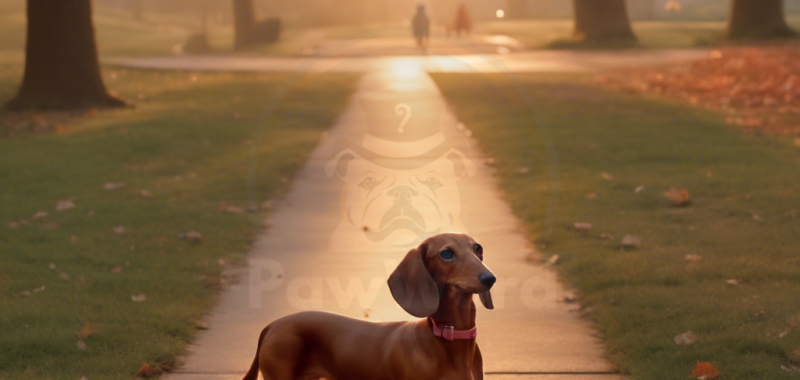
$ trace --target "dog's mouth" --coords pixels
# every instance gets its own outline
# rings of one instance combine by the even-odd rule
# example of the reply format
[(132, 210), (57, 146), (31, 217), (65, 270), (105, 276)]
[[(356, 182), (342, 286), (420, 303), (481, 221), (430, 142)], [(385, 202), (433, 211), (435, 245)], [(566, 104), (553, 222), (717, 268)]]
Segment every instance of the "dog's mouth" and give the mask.
[(484, 290), (480, 290), (480, 291), (472, 289), (468, 289), (462, 286), (457, 284), (452, 284), (453, 288), (460, 291), (465, 293), (476, 294), (484, 293), (489, 291), (488, 289)]

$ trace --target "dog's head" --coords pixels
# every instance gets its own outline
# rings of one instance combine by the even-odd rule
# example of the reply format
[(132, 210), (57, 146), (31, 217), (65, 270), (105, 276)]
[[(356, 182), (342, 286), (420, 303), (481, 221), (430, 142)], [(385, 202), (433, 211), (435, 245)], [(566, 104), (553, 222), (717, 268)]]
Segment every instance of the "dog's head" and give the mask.
[[(457, 181), (465, 175), (474, 175), (475, 164), (457, 149), (451, 149), (421, 165), (399, 165), (395, 167), (379, 160), (370, 160), (347, 148), (335, 156), (325, 168), (329, 176), (337, 175), (345, 184), (341, 208), (343, 222), (352, 225), (356, 231), (362, 231), (367, 239), (375, 244), (392, 241), (392, 245), (416, 245), (427, 236), (446, 230), (462, 230), (460, 223), (461, 201)], [(392, 160), (392, 164), (403, 164), (402, 160)], [(405, 160), (413, 164), (415, 160)]]
[(440, 292), (446, 288), (450, 291), (468, 294), (479, 294), (482, 304), (488, 309), (493, 309), (493, 305), (490, 290), (496, 280), (496, 276), (483, 264), (483, 248), (469, 236), (464, 234), (440, 234), (426, 240), (418, 247), (409, 252), (390, 276), (388, 282), (391, 293), (400, 306), (409, 313), (418, 317), (426, 317), (435, 313), (439, 305)]

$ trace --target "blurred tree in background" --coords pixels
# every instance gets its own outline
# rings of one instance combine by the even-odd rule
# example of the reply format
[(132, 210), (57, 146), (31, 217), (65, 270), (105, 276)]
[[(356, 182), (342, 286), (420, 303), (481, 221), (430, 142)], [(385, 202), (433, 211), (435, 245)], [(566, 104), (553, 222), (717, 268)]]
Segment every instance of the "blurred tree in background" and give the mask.
[(635, 40), (628, 15), (625, 0), (573, 0), (573, 6), (575, 25), (575, 34), (586, 41), (634, 40)]
[(784, 0), (732, 0), (732, 7), (728, 29), (728, 34), (730, 38), (738, 39), (743, 38), (766, 38), (785, 37), (794, 35), (794, 33), (788, 26), (785, 20)]
[(92, 18), (91, 0), (27, 0), (27, 33), (24, 76), (18, 95), (5, 105), (7, 109), (44, 108), (120, 107), (127, 105), (124, 101), (108, 93), (101, 76)]

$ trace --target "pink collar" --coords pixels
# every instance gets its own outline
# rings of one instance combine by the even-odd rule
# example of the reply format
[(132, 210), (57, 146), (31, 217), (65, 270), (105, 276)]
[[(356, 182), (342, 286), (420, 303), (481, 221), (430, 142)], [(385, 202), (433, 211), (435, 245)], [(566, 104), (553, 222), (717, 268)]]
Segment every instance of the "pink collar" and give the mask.
[(430, 317), (428, 317), (428, 320), (432, 326), (432, 331), (435, 336), (440, 337), (448, 341), (472, 339), (476, 338), (477, 334), (477, 325), (471, 329), (467, 330), (455, 330), (453, 326), (447, 326), (437, 325), (434, 320)]

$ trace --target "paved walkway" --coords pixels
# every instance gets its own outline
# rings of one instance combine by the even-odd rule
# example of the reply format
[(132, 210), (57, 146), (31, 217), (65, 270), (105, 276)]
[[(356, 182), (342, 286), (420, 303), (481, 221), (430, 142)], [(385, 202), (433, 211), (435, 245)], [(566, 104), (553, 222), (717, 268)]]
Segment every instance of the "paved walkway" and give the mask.
[(278, 204), (266, 223), (270, 226), (249, 253), (250, 265), (239, 273), (241, 280), (224, 291), (221, 302), (209, 317), (210, 330), (201, 332), (179, 370), (166, 378), (173, 380), (239, 380), (252, 363), (260, 330), (275, 318), (307, 308), (320, 309), (372, 321), (406, 320), (413, 319), (394, 303), (385, 281), (404, 254), (422, 238), (440, 231), (464, 231), (476, 238), (485, 248), (485, 262), (500, 277), (493, 291), (495, 310), (485, 310), (478, 304), (479, 342), (488, 379), (594, 379), (615, 380), (622, 379), (603, 356), (603, 349), (586, 320), (580, 319), (575, 306), (560, 301), (568, 292), (560, 285), (552, 271), (530, 261), (537, 254), (520, 233), (520, 224), (500, 195), (485, 155), (477, 148), (466, 127), (458, 123), (446, 107), (437, 87), (425, 72), (405, 69), (366, 73), (348, 107), (316, 149), (292, 185), (289, 195)]
[[(594, 51), (543, 50), (508, 54), (494, 54), (494, 51), (459, 46), (449, 46), (445, 53), (430, 52), (432, 55), (417, 56), (401, 55), (392, 56), (390, 51), (376, 47), (375, 54), (356, 56), (338, 56), (322, 52), (320, 57), (305, 57), (287, 58), (240, 56), (189, 56), (128, 58), (124, 57), (104, 59), (105, 63), (136, 68), (211, 71), (298, 71), (324, 72), (329, 71), (352, 72), (369, 72), (397, 66), (416, 67), (429, 72), (463, 72), (467, 73), (518, 72), (544, 72), (589, 73), (607, 70), (641, 66), (661, 65), (699, 59), (707, 56), (707, 50), (650, 50)], [(336, 49), (356, 49), (351, 46)], [(388, 55), (374, 55), (379, 53), (388, 53)]]

